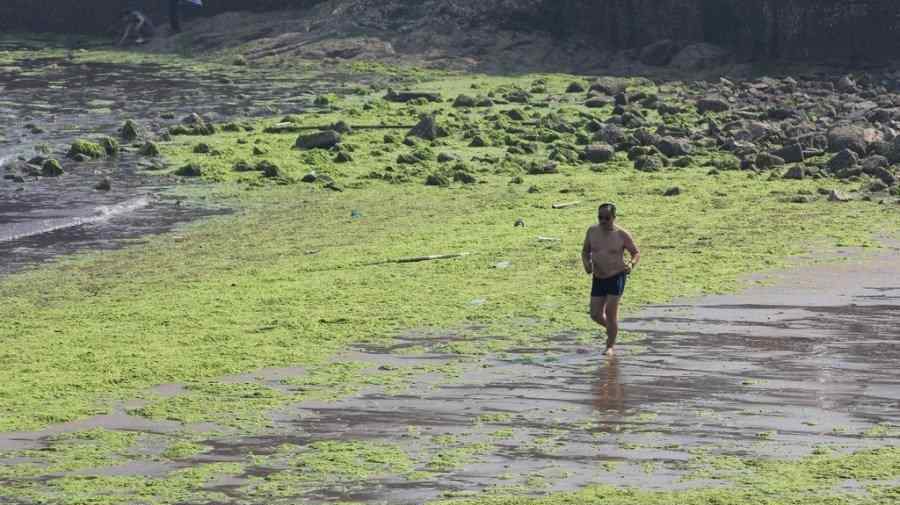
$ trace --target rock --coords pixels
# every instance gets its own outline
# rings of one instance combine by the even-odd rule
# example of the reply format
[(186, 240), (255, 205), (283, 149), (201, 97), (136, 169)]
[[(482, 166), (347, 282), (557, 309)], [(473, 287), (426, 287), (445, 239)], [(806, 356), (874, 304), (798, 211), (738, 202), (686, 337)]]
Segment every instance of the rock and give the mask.
[(667, 197), (674, 196), (681, 194), (681, 190), (679, 187), (675, 186), (676, 187), (671, 187), (666, 190), (663, 194), (663, 196)]
[(515, 221), (514, 226), (515, 227), (526, 227), (526, 224), (524, 220), (525, 219), (519, 218)]
[(639, 60), (646, 65), (655, 66), (664, 66), (669, 64), (678, 52), (679, 48), (675, 42), (669, 39), (664, 39), (648, 45), (642, 48), (639, 55)]
[(160, 151), (157, 144), (152, 141), (147, 141), (140, 147), (138, 151), (140, 155), (144, 156), (153, 157), (160, 157)]
[(453, 180), (465, 184), (473, 184), (477, 182), (477, 179), (473, 175), (468, 172), (464, 170), (456, 170), (453, 175)]
[(103, 157), (105, 152), (104, 147), (96, 143), (79, 139), (72, 143), (66, 156), (75, 160), (79, 155), (85, 158), (90, 158), (95, 159)]
[(424, 100), (428, 102), (438, 102), (442, 101), (442, 97), (440, 93), (412, 91), (404, 91), (396, 92), (390, 89), (384, 98), (389, 101), (396, 102), (409, 102), (415, 100)]
[(451, 153), (440, 153), (437, 158), (437, 161), (443, 163), (455, 161), (459, 161), (461, 159), (458, 155)]
[(594, 144), (586, 147), (582, 155), (583, 159), (589, 162), (596, 163), (603, 163), (612, 160), (615, 154), (615, 151), (613, 147), (607, 144)]
[(612, 100), (608, 98), (594, 96), (585, 101), (584, 105), (589, 108), (602, 108), (612, 104)]
[(342, 135), (347, 135), (353, 132), (351, 125), (344, 120), (340, 120), (330, 126), (329, 129), (333, 131), (337, 132)]
[(204, 171), (202, 166), (196, 163), (189, 163), (175, 170), (175, 175), (186, 177), (197, 177), (202, 176)]
[(833, 173), (837, 173), (855, 166), (858, 164), (859, 160), (858, 156), (855, 151), (848, 149), (844, 149), (835, 155), (828, 163), (828, 169)]
[(527, 191), (530, 194), (540, 193), (541, 191), (542, 190), (538, 187), (533, 185), (527, 189)]
[(136, 123), (133, 120), (129, 119), (124, 122), (124, 123), (119, 132), (122, 139), (128, 142), (132, 142), (136, 140), (140, 137), (140, 129)]
[(476, 135), (472, 140), (469, 145), (469, 147), (473, 147), (476, 148), (481, 147), (485, 147), (489, 145), (487, 141), (481, 136), (480, 135)]
[(585, 87), (579, 82), (573, 82), (568, 85), (566, 89), (566, 93), (580, 93), (585, 91)]
[(889, 146), (886, 147), (885, 151), (886, 151), (885, 155), (888, 160), (892, 163), (900, 163), (900, 135), (899, 135), (893, 139)]
[(828, 140), (828, 150), (831, 152), (837, 152), (846, 149), (850, 149), (861, 155), (865, 155), (867, 148), (864, 129), (853, 126), (839, 126), (831, 129), (827, 134)]
[(94, 187), (95, 190), (102, 191), (111, 191), (111, 181), (109, 177), (105, 177), (99, 181)]
[(800, 180), (805, 178), (805, 173), (804, 166), (796, 165), (789, 168), (787, 172), (784, 174), (783, 178), (787, 179)]
[(182, 134), (195, 135), (209, 135), (215, 133), (215, 127), (211, 124), (207, 123), (203, 117), (196, 113), (193, 113), (182, 119), (182, 124), (169, 130), (174, 135)]
[(335, 146), (341, 142), (341, 136), (338, 132), (331, 130), (327, 130), (310, 134), (300, 135), (295, 142), (295, 148), (307, 150), (310, 149), (329, 149)]
[(453, 103), (453, 107), (462, 108), (474, 107), (478, 104), (475, 98), (469, 95), (461, 94), (455, 99)]
[(892, 186), (897, 184), (897, 177), (893, 174), (885, 167), (878, 167), (867, 170), (864, 166), (863, 168), (863, 172), (871, 176), (876, 177), (887, 186)]
[(772, 120), (781, 121), (789, 119), (795, 119), (801, 117), (801, 114), (799, 110), (793, 108), (783, 107), (774, 107), (767, 110), (767, 117)]
[(679, 157), (689, 155), (693, 152), (693, 146), (687, 141), (670, 137), (660, 139), (654, 144), (661, 153), (668, 157)]
[(629, 105), (630, 101), (628, 94), (625, 92), (621, 92), (616, 94), (613, 98), (615, 105), (623, 107)]
[(208, 154), (211, 152), (211, 148), (208, 144), (204, 143), (200, 143), (196, 145), (195, 145), (193, 149), (193, 152), (197, 154)]
[(418, 124), (407, 133), (407, 136), (417, 137), (427, 140), (434, 140), (448, 135), (448, 132), (443, 128), (437, 124), (436, 119), (434, 115), (423, 115)]
[(771, 169), (777, 166), (782, 166), (786, 163), (784, 159), (774, 155), (767, 153), (761, 153), (756, 156), (754, 163), (757, 167), (763, 170)]
[(51, 158), (44, 161), (41, 166), (40, 175), (46, 177), (56, 177), (60, 176), (64, 173), (59, 161)]
[(846, 202), (850, 200), (850, 198), (836, 190), (833, 189), (828, 192), (827, 200), (831, 202)]
[(441, 174), (429, 174), (426, 179), (425, 185), (432, 186), (436, 186), (445, 187), (450, 185), (450, 181), (445, 175)]
[(692, 165), (695, 161), (689, 156), (685, 156), (680, 158), (673, 163), (674, 166), (680, 168), (686, 168)]
[(267, 177), (273, 179), (277, 177), (281, 177), (281, 168), (277, 167), (279, 166), (267, 160), (260, 160), (260, 162), (256, 164), (256, 169), (258, 172), (262, 172), (263, 177)]
[(811, 198), (809, 196), (805, 195), (796, 195), (792, 197), (791, 196), (790, 202), (800, 204), (809, 203), (811, 202)]
[(698, 112), (703, 113), (712, 112), (716, 113), (728, 111), (730, 107), (729, 103), (723, 97), (706, 97), (697, 101), (696, 105)]
[(864, 172), (868, 173), (879, 168), (883, 168), (889, 166), (890, 163), (886, 157), (879, 155), (872, 155), (862, 160), (861, 163)]
[(512, 109), (510, 110), (504, 111), (504, 114), (508, 116), (511, 119), (515, 121), (523, 121), (525, 118), (523, 114), (520, 110), (516, 109)]
[(857, 83), (853, 80), (851, 76), (845, 75), (836, 82), (834, 86), (837, 91), (848, 93), (857, 91)]
[(872, 182), (868, 185), (866, 189), (871, 192), (879, 192), (884, 191), (888, 189), (888, 185), (881, 180), (877, 180)]
[(328, 106), (331, 102), (331, 100), (328, 96), (324, 95), (319, 95), (314, 99), (313, 104), (316, 106), (323, 107)]
[(626, 91), (628, 84), (628, 79), (615, 77), (601, 77), (590, 84), (590, 91), (596, 91), (611, 96)]
[(782, 159), (787, 163), (799, 163), (804, 161), (805, 157), (803, 147), (799, 144), (792, 144), (772, 152), (771, 154)]
[(532, 175), (555, 174), (559, 173), (558, 164), (553, 162), (542, 164), (535, 162), (531, 162), (527, 168), (527, 172)]
[(301, 178), (301, 182), (308, 183), (313, 183), (317, 181), (318, 177), (316, 173), (314, 172), (309, 172)]
[(343, 188), (334, 181), (333, 180), (325, 183), (323, 186), (326, 189), (337, 192), (342, 192)]
[(649, 155), (643, 155), (637, 157), (634, 161), (635, 169), (645, 172), (656, 172), (661, 170), (665, 167), (665, 163), (659, 156)]
[(247, 172), (255, 170), (255, 166), (251, 165), (245, 161), (237, 161), (233, 166), (233, 170), (237, 172)]
[(508, 102), (515, 103), (525, 104), (529, 103), (531, 98), (529, 93), (523, 90), (518, 90), (505, 94), (504, 97)]
[(594, 140), (600, 140), (611, 145), (618, 145), (625, 142), (627, 138), (626, 132), (618, 126), (610, 124), (602, 124), (599, 130), (597, 130), (593, 136)]
[(352, 162), (353, 158), (350, 153), (345, 151), (341, 151), (335, 156), (334, 163), (345, 163)]
[(722, 65), (728, 62), (731, 56), (729, 51), (713, 44), (705, 43), (697, 43), (686, 46), (676, 53), (669, 64), (673, 67), (684, 70), (697, 70)]

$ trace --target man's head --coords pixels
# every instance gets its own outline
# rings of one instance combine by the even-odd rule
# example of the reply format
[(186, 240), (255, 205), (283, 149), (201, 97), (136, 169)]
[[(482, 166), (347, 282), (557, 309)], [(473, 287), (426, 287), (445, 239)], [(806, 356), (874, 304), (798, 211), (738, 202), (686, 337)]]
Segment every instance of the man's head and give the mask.
[(603, 228), (612, 229), (616, 216), (616, 206), (612, 203), (602, 203), (598, 209), (598, 222)]

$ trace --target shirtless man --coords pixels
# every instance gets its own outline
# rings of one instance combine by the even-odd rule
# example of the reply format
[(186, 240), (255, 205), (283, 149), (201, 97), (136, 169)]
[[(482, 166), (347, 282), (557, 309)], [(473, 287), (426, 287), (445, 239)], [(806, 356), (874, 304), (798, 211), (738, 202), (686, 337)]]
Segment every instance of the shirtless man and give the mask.
[[(612, 355), (618, 331), (618, 310), (620, 299), (624, 292), (626, 277), (637, 265), (640, 259), (640, 253), (631, 236), (627, 231), (615, 225), (616, 207), (611, 203), (603, 203), (598, 210), (598, 224), (592, 226), (587, 230), (582, 251), (582, 260), (586, 272), (592, 275), (592, 286), (590, 304), (590, 315), (593, 320), (606, 329), (607, 337), (605, 355)], [(624, 256), (626, 250), (630, 256), (630, 262), (626, 263)]]

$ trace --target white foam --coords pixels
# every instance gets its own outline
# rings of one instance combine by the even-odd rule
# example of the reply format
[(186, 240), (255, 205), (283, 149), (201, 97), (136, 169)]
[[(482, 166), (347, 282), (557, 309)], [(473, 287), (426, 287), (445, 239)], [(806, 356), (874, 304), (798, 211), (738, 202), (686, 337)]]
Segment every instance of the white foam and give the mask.
[(148, 206), (151, 200), (146, 197), (139, 197), (113, 205), (96, 207), (86, 215), (71, 217), (47, 219), (13, 224), (0, 227), (0, 242), (6, 242), (85, 225), (99, 223), (121, 215), (127, 214)]

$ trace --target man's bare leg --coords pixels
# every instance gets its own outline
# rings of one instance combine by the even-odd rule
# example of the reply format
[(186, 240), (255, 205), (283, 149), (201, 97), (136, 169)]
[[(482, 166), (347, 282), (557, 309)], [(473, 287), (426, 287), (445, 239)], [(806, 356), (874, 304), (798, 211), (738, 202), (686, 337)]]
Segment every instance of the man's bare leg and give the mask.
[(616, 296), (607, 296), (604, 311), (607, 333), (606, 349), (604, 354), (610, 356), (614, 354), (614, 347), (618, 333), (618, 312), (620, 297)]
[(604, 328), (608, 327), (605, 313), (605, 309), (607, 297), (603, 297), (591, 297), (590, 304), (590, 315), (591, 319)]

